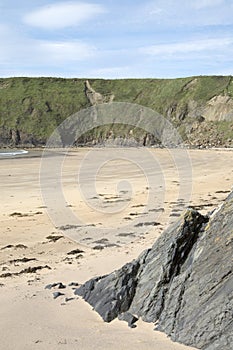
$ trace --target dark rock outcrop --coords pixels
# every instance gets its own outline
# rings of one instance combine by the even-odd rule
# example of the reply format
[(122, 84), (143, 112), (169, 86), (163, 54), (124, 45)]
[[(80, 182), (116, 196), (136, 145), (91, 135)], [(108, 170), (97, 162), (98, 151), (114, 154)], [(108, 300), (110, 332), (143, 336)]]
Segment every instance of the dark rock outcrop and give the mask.
[[(118, 316), (122, 319), (133, 320), (134, 316), (139, 317), (148, 322), (156, 322), (156, 329), (165, 332), (175, 341), (206, 350), (227, 350), (231, 348), (233, 343), (233, 235), (232, 229), (233, 225), (233, 191), (221, 207), (214, 212), (208, 217), (204, 216), (193, 210), (187, 210), (172, 227), (165, 231), (155, 243), (151, 249), (142, 253), (139, 258), (108, 275), (92, 279), (77, 289), (74, 293), (83, 297), (102, 317), (104, 321), (109, 322)], [(125, 313), (131, 317), (124, 317)]]

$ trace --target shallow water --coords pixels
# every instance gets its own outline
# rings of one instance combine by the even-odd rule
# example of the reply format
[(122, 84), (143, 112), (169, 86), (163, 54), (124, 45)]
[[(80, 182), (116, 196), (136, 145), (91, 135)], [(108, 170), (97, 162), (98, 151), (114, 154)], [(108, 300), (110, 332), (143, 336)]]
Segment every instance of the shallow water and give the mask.
[(0, 149), (0, 158), (13, 157), (14, 157), (27, 154), (29, 152), (26, 150), (15, 150), (9, 149), (11, 150)]

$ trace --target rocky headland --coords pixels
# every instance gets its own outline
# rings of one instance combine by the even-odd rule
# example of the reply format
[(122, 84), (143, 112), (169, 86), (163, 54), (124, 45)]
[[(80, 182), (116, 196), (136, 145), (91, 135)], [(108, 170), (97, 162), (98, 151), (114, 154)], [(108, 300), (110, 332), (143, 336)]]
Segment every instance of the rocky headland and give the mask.
[(151, 248), (143, 252), (137, 259), (108, 275), (93, 278), (77, 289), (75, 293), (83, 297), (100, 314), (104, 321), (110, 322), (117, 317), (128, 322), (130, 327), (134, 327), (139, 317), (145, 321), (155, 323), (156, 329), (165, 332), (172, 340), (201, 349), (210, 350), (229, 350), (233, 343), (233, 235), (232, 231), (233, 223), (233, 191), (222, 205), (205, 217), (193, 209), (189, 209), (168, 229), (162, 234)]

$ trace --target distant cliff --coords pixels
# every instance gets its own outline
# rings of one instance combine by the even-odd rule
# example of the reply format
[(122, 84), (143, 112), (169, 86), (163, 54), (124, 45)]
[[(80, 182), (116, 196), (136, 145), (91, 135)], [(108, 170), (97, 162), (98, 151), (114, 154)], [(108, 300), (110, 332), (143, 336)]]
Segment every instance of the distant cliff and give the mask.
[[(34, 146), (44, 145), (48, 137), (61, 122), (71, 115), (90, 106), (94, 106), (101, 103), (122, 102), (128, 102), (138, 104), (152, 109), (169, 119), (179, 131), (186, 144), (194, 147), (233, 146), (233, 80), (231, 76), (204, 76), (175, 79), (122, 79), (118, 80), (84, 79), (38, 78), (14, 78), (0, 79), (0, 145), (15, 146), (19, 145)], [(108, 143), (128, 145), (152, 145), (158, 142), (152, 135), (148, 135), (144, 130), (137, 130), (132, 134), (132, 128), (114, 126), (99, 128), (83, 136), (76, 142), (89, 145)]]

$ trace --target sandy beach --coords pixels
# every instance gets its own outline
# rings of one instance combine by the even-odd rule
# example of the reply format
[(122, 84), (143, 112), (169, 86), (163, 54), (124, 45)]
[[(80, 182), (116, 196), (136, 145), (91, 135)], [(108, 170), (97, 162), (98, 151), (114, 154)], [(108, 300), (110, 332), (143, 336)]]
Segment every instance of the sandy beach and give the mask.
[[(43, 155), (40, 150), (16, 157), (0, 158), (1, 213), (0, 258), (0, 305), (1, 313), (0, 322), (1, 350), (20, 349), (140, 349), (182, 350), (191, 348), (171, 341), (163, 334), (153, 330), (154, 325), (145, 323), (140, 320), (136, 329), (130, 329), (125, 322), (116, 320), (107, 325), (83, 300), (74, 295), (75, 283), (80, 284), (93, 277), (111, 272), (136, 257), (145, 249), (151, 246), (167, 225), (174, 221), (187, 206), (196, 208), (205, 214), (219, 205), (231, 190), (233, 169), (232, 150), (206, 150), (172, 151), (161, 149), (82, 149), (63, 151), (49, 151)], [(44, 286), (61, 281), (67, 288), (53, 287), (49, 289)], [(54, 298), (56, 291), (63, 294)]]

